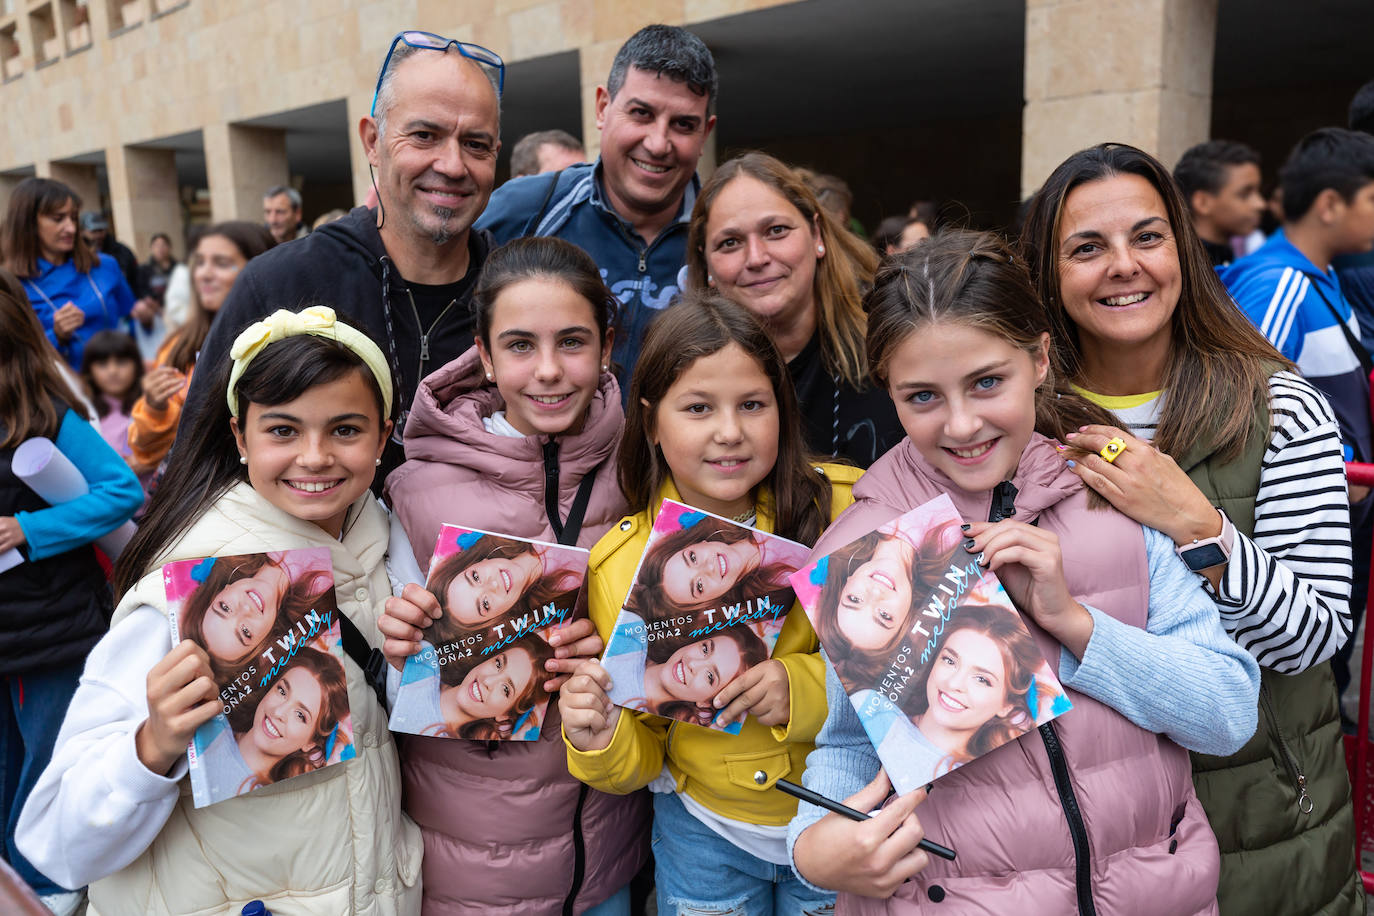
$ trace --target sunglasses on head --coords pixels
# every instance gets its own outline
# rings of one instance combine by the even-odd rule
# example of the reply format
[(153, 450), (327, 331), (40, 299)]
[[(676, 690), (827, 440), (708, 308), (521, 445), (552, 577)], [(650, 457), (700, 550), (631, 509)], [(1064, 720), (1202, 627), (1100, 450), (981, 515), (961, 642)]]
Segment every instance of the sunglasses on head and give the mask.
[(432, 33), (423, 31), (402, 31), (393, 38), (379, 74), (370, 113), (375, 117), (377, 98), (390, 62), (398, 44), (403, 43), (413, 48), (428, 49), (444, 52), (451, 46), (456, 47), (462, 56), (482, 66), (494, 69), (497, 74), (498, 97), (503, 93), (505, 68), (502, 58), (494, 52), (479, 45), (448, 38)]

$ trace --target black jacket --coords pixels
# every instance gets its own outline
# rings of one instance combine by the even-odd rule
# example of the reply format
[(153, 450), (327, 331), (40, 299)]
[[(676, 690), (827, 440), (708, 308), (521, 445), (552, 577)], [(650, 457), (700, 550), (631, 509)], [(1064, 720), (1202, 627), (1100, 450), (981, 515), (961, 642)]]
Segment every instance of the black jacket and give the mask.
[[(420, 363), (420, 329), (406, 297), (404, 280), (390, 261), (376, 227), (376, 211), (360, 207), (302, 238), (279, 245), (251, 261), (235, 282), (202, 347), (182, 415), (181, 428), (186, 430), (203, 408), (228, 359), (228, 352), (236, 336), (251, 323), (283, 308), (294, 311), (313, 304), (329, 305), (370, 335), (399, 372), (396, 396), (398, 410), (408, 411), (421, 378), (465, 352), (473, 343), (473, 325), (466, 293), (457, 304), (465, 320), (443, 322), (429, 342), (429, 360)], [(490, 233), (474, 230), (469, 233), (469, 281), (478, 275), (492, 246)], [(399, 423), (372, 487), (379, 494), (386, 475), (404, 460)], [(390, 285), (389, 295), (383, 297), (382, 284), (384, 272)]]
[[(113, 609), (112, 594), (91, 545), (86, 545), (39, 560), (28, 560), (0, 574), (0, 676), (8, 676), (80, 662), (107, 630)], [(40, 511), (50, 505), (20, 480), (12, 470), (13, 447), (0, 449), (0, 517), (12, 516), (21, 511)]]

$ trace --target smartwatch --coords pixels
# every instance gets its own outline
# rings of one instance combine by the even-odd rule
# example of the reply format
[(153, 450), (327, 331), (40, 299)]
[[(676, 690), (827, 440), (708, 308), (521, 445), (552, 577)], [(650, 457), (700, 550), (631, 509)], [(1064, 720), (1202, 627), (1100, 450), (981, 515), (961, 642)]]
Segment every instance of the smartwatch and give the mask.
[(1234, 529), (1228, 517), (1220, 508), (1215, 508), (1222, 520), (1222, 531), (1216, 536), (1203, 539), (1195, 539), (1187, 544), (1176, 546), (1176, 552), (1192, 572), (1199, 572), (1212, 567), (1222, 565), (1228, 562), (1234, 538)]

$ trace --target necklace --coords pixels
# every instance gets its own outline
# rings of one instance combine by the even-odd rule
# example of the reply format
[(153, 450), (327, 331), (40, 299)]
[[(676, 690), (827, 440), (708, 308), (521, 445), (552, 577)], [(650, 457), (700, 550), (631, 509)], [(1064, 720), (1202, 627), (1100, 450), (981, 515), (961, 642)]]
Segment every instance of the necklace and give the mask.
[(756, 520), (756, 510), (752, 507), (730, 518), (732, 521), (739, 524), (751, 526)]

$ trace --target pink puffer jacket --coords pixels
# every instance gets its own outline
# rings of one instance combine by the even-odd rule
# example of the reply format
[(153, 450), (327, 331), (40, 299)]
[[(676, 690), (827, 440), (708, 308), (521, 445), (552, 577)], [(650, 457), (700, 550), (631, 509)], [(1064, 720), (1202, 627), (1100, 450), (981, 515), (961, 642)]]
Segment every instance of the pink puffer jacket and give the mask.
[[(887, 901), (840, 894), (837, 911), (846, 914), (1009, 914), (1082, 912), (1082, 895), (1088, 894), (1098, 914), (1215, 914), (1220, 861), (1217, 843), (1194, 791), (1188, 753), (1166, 737), (1143, 730), (1107, 706), (1071, 689), (1072, 710), (1052, 723), (1058, 747), (1040, 733), (1030, 733), (941, 778), (916, 812), (926, 834), (958, 850), (955, 862), (938, 858)], [(1113, 509), (1089, 509), (1087, 491), (1045, 438), (1033, 436), (1012, 482), (1017, 487), (1014, 520), (1036, 523), (1059, 537), (1069, 589), (1077, 599), (1135, 627), (1145, 628), (1148, 612), (1149, 571), (1141, 526)], [(917, 505), (947, 492), (963, 519), (988, 519), (991, 494), (967, 495), (923, 461), (907, 439), (872, 467), (855, 488), (856, 504), (827, 531), (815, 552), (836, 548)], [(1056, 674), (1060, 655), (1059, 643), (1022, 615)], [(1071, 806), (1080, 812), (1084, 848), (1076, 856)], [(1051, 755), (1063, 761), (1056, 774)]]
[[(568, 775), (556, 700), (536, 742), (489, 742), (405, 736), (400, 746), (405, 807), (424, 835), (424, 913), (560, 914), (570, 896), (578, 913), (606, 899), (631, 879), (648, 857), (649, 806), (646, 793), (617, 797), (592, 790)], [(474, 348), (424, 379), (419, 388), (405, 433), (406, 462), (389, 476), (384, 497), (401, 521), (422, 567), (427, 567), (442, 523), (453, 523), (545, 541), (556, 541), (545, 507), (544, 437), (512, 438), (487, 433), (481, 420), (504, 407), (498, 391), (486, 383)], [(624, 422), (618, 386), (612, 374), (604, 374), (581, 433), (559, 439), (559, 513), (565, 519), (582, 477), (595, 469), (596, 477), (577, 544), (589, 548), (627, 512), (615, 475), (615, 455)]]

